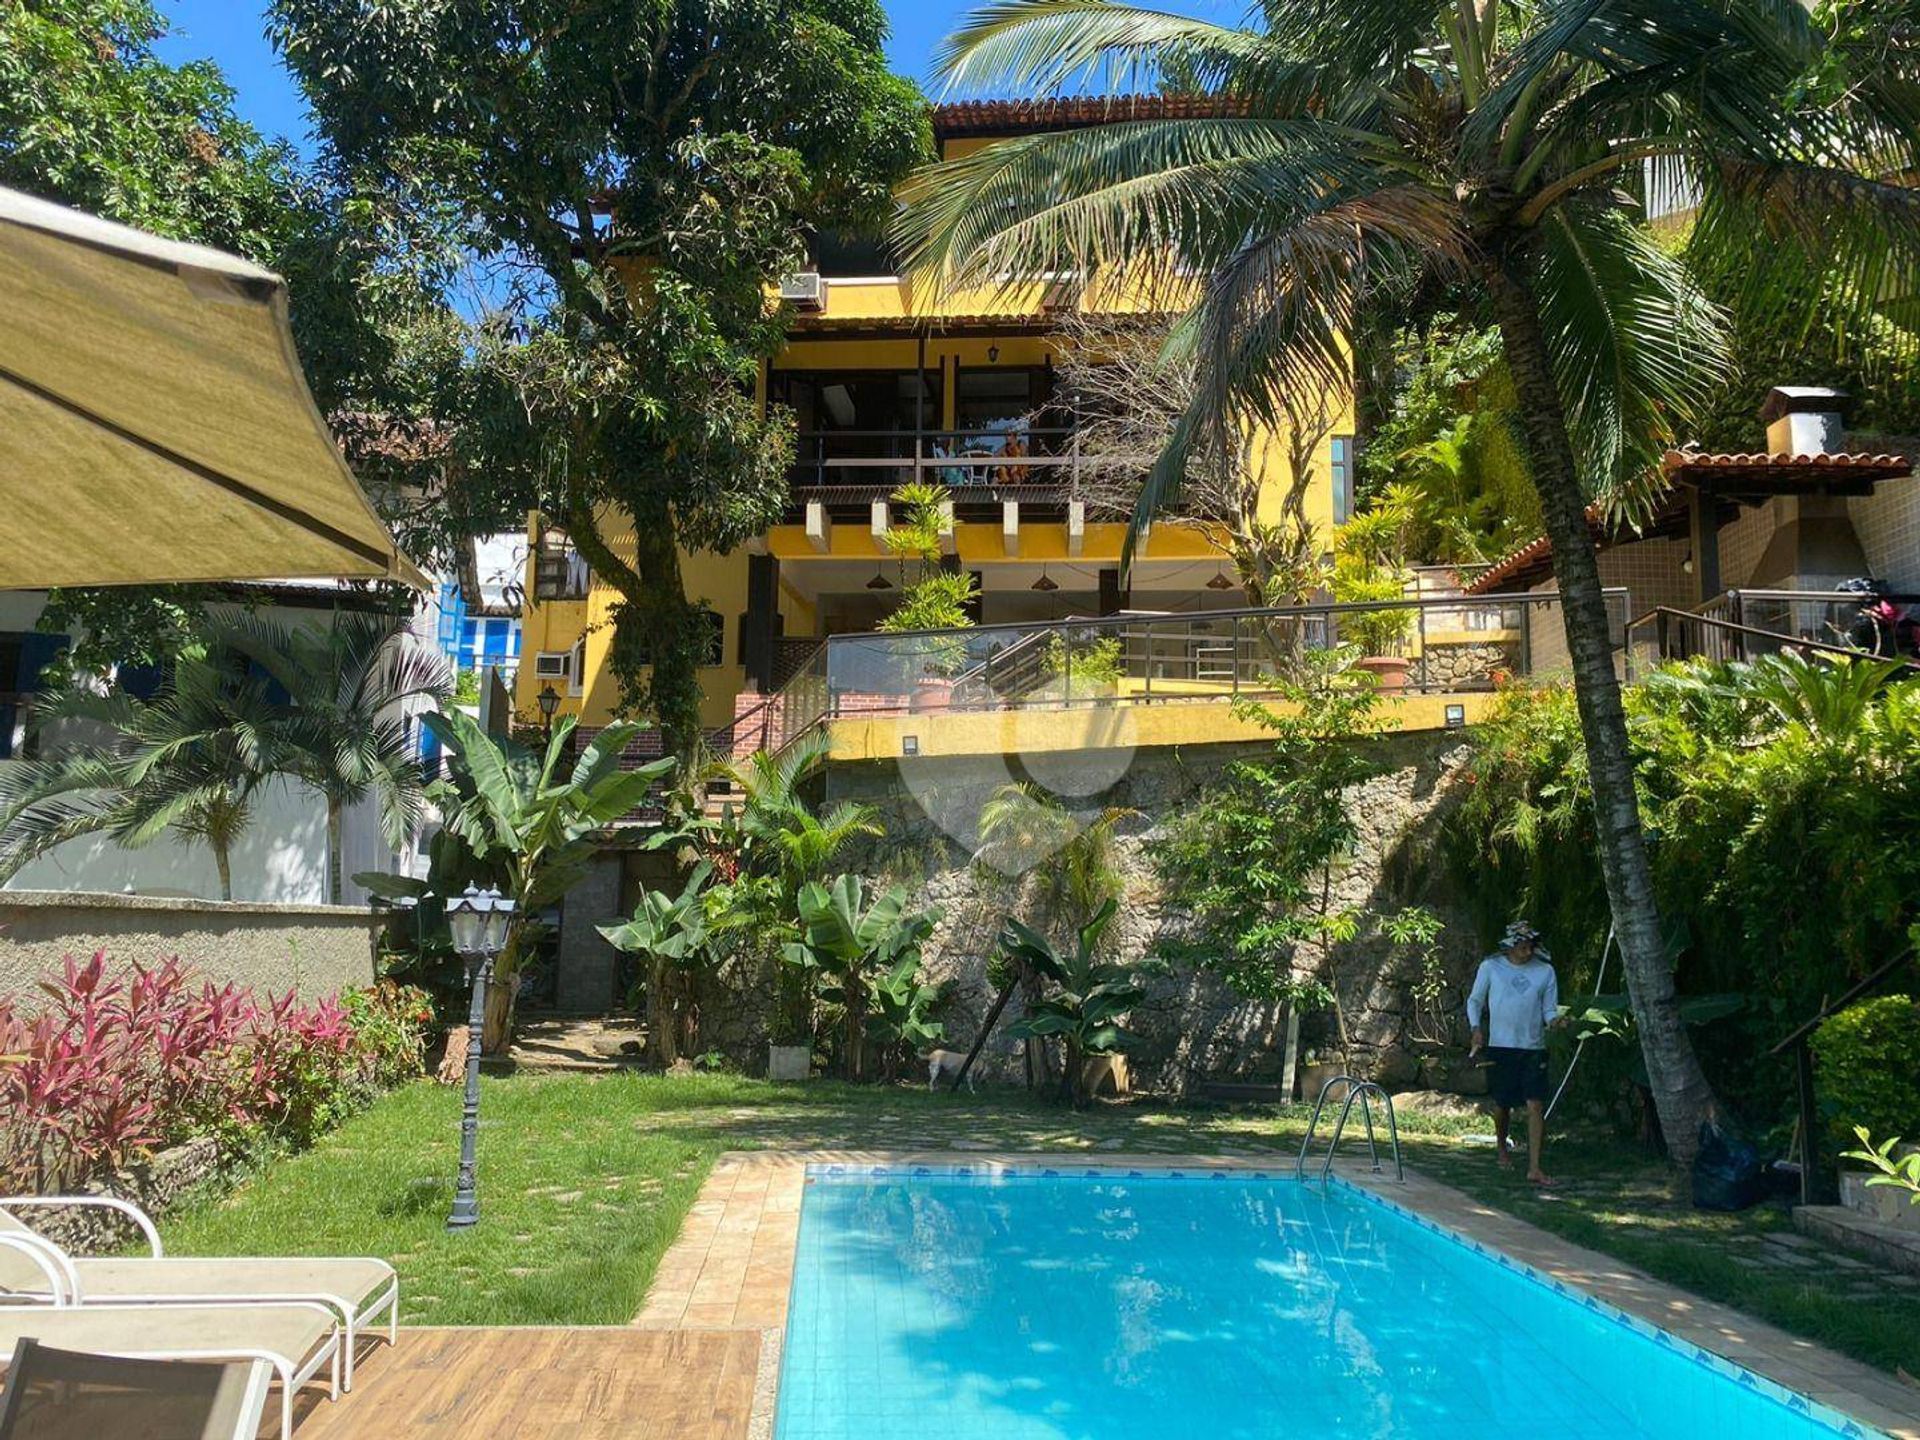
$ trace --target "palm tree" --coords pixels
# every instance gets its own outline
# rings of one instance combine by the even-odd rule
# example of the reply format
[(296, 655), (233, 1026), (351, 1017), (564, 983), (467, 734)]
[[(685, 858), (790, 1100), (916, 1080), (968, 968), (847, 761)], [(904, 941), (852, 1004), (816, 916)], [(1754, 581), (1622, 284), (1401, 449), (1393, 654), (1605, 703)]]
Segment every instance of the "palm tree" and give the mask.
[[(738, 887), (733, 923), (753, 933), (800, 935), (799, 898), (804, 886), (824, 880), (835, 858), (856, 838), (881, 834), (870, 807), (845, 801), (818, 814), (802, 793), (803, 784), (825, 760), (829, 739), (816, 731), (780, 754), (758, 751), (744, 763), (722, 767), (722, 772), (741, 788), (743, 803), (736, 818), (746, 883)], [(812, 999), (806, 976), (798, 967), (782, 965), (776, 969), (775, 1043), (802, 1043), (811, 1035)]]
[(250, 823), (256, 793), (284, 764), (285, 740), (279, 729), (280, 714), (259, 678), (238, 678), (203, 658), (182, 658), (165, 687), (148, 701), (119, 690), (101, 692), (81, 682), (49, 695), (36, 707), (36, 727), (74, 721), (104, 731), (104, 737), (47, 759), (24, 761), (0, 771), (0, 881), (11, 877), (29, 861), (74, 837), (104, 833), (125, 847), (143, 846), (168, 831), (209, 846), (217, 868), (221, 900), (233, 900), (231, 850)]
[(1627, 512), (1644, 496), (1654, 457), (1724, 365), (1725, 329), (1679, 262), (1641, 227), (1633, 192), (1646, 183), (1699, 199), (1691, 245), (1746, 254), (1756, 302), (1792, 293), (1791, 278), (1821, 271), (1862, 310), (1906, 285), (1920, 252), (1920, 196), (1876, 177), (1913, 172), (1920, 157), (1920, 93), (1914, 53), (1869, 25), (1824, 32), (1790, 0), (1270, 0), (1260, 29), (1234, 28), (1106, 0), (1001, 0), (973, 13), (938, 62), (950, 87), (1046, 95), (1107, 75), (1214, 98), (1185, 114), (1010, 138), (924, 171), (909, 183), (896, 235), (915, 270), (954, 285), (1008, 286), (1041, 271), (1124, 272), (1150, 299), (1188, 310), (1175, 342), (1193, 351), (1199, 396), (1141, 489), (1134, 530), (1179, 488), (1184, 454), (1213, 426), (1277, 422), (1287, 396), (1347, 385), (1357, 318), (1387, 285), (1422, 273), (1482, 296), (1501, 337), (1554, 558), (1598, 820), (1599, 854), (1664, 1132), (1677, 1158), (1687, 1159), (1712, 1095), (1679, 1019), (1646, 856), (1604, 600), (1585, 513), (1592, 494)]
[(824, 761), (829, 741), (817, 731), (796, 743), (782, 755), (759, 750), (744, 763), (728, 767), (726, 774), (741, 788), (743, 802), (737, 820), (749, 863), (775, 879), (781, 912), (791, 917), (801, 887), (825, 878), (834, 859), (856, 838), (881, 834), (871, 807), (844, 801), (818, 814), (801, 793), (803, 783)]
[(530, 956), (528, 926), (579, 882), (603, 847), (602, 832), (645, 803), (676, 762), (669, 757), (626, 769), (623, 754), (644, 727), (619, 720), (598, 731), (567, 770), (576, 717), (562, 717), (540, 749), (490, 735), (462, 711), (452, 709), (427, 714), (422, 719), (448, 752), (449, 774), (442, 799), (445, 828), (467, 847), (475, 860), (500, 874), (500, 887), (515, 904), (504, 947), (494, 962), (494, 984), (488, 991), (483, 1048), (497, 1053), (509, 1039), (518, 979)]
[(327, 824), (327, 893), (330, 904), (343, 904), (343, 819), (346, 808), (371, 794), (378, 804), (382, 837), (397, 850), (426, 818), (426, 783), (413, 741), (409, 711), (438, 703), (451, 692), (448, 662), (394, 617), (374, 614), (339, 615), (326, 627), (288, 625), (256, 614), (234, 621), (220, 630), (219, 642), (252, 663), (286, 691), (290, 710), (283, 727), (285, 769), (324, 798)]

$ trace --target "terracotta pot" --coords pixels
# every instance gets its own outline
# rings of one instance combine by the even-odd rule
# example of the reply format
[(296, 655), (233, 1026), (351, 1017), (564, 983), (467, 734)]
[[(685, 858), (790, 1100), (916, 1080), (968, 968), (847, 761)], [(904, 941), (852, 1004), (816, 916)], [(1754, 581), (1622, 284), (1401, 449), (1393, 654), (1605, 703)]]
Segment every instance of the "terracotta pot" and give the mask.
[(1356, 667), (1373, 675), (1379, 690), (1383, 693), (1400, 693), (1404, 691), (1407, 677), (1412, 665), (1410, 658), (1398, 656), (1367, 656), (1356, 661)]
[(922, 677), (917, 681), (910, 703), (911, 712), (920, 713), (950, 709), (955, 684), (952, 679), (944, 677)]

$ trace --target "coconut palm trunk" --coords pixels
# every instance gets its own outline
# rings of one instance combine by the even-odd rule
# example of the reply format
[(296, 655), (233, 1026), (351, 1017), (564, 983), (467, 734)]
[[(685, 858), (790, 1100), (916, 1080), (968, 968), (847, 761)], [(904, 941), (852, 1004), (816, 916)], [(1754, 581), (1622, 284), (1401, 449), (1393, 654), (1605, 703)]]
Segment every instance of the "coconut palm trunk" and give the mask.
[(328, 794), (326, 801), (327, 811), (327, 889), (328, 903), (338, 906), (344, 904), (343, 853), (343, 806), (341, 798), (335, 794)]
[(230, 902), (234, 898), (229, 850), (225, 843), (216, 841), (211, 844), (217, 872), (221, 900)]
[(1675, 1158), (1689, 1162), (1713, 1096), (1679, 1018), (1673, 973), (1664, 944), (1637, 801), (1629, 737), (1613, 655), (1611, 629), (1581, 484), (1523, 255), (1488, 264), (1484, 272), (1524, 425), (1528, 453), (1549, 536), (1592, 790), (1598, 855), (1650, 1080), (1667, 1145)]

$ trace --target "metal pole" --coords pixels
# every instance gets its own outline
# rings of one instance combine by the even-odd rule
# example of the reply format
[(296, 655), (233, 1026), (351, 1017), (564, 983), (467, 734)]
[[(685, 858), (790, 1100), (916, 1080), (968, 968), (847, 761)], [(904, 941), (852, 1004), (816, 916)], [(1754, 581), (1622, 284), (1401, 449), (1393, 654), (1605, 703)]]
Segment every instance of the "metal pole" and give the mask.
[(479, 1111), (479, 1081), (487, 989), (494, 957), (483, 955), (468, 964), (471, 994), (459, 1165), (454, 1203), (446, 1224), (449, 1229), (467, 1228), (477, 1223), (479, 1216), (476, 1189), (476, 1148)]

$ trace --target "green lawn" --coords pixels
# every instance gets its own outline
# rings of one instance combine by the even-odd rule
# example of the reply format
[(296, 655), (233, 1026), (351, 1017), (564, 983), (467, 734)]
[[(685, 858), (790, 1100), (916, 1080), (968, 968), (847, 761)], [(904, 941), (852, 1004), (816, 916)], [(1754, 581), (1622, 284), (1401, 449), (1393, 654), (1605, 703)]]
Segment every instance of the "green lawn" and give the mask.
[[(718, 1152), (746, 1148), (997, 1149), (1179, 1154), (1292, 1155), (1305, 1121), (1300, 1109), (1180, 1109), (1143, 1103), (1078, 1112), (1004, 1091), (974, 1097), (826, 1083), (781, 1087), (735, 1077), (550, 1076), (484, 1081), (481, 1169), (482, 1224), (460, 1235), (443, 1230), (456, 1160), (459, 1093), (422, 1082), (392, 1094), (305, 1154), (275, 1163), (230, 1197), (177, 1213), (162, 1226), (169, 1248), (182, 1253), (372, 1253), (391, 1257), (402, 1272), (407, 1323), (623, 1323), (637, 1311), (654, 1268)], [(1567, 1187), (1547, 1197), (1495, 1169), (1489, 1149), (1461, 1144), (1453, 1135), (1480, 1124), (1407, 1117), (1408, 1163), (1536, 1224), (1885, 1368), (1920, 1373), (1920, 1286), (1905, 1288), (1765, 1240), (1767, 1233), (1790, 1230), (1783, 1211), (1769, 1206), (1739, 1217), (1702, 1214), (1684, 1203), (1665, 1168), (1612, 1141), (1556, 1139), (1549, 1161)]]

